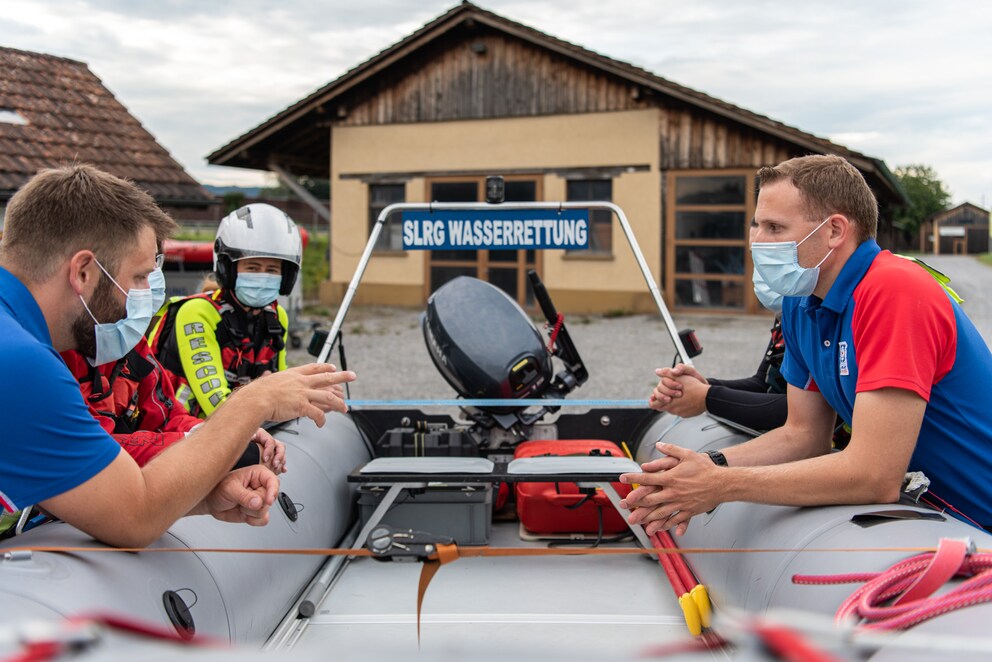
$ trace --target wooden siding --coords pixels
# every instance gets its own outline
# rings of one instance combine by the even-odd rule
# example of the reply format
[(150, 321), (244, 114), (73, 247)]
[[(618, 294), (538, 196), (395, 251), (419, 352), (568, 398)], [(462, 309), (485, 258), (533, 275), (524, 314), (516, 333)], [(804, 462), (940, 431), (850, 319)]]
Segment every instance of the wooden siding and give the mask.
[(655, 107), (659, 110), (660, 165), (662, 169), (753, 167), (777, 163), (798, 154), (796, 148), (754, 130), (662, 96), (601, 71), (580, 65), (559, 55), (504, 35), (471, 31), (417, 55), (420, 67), (387, 70), (372, 83), (344, 96), (332, 112), (338, 115), (337, 125), (347, 126), (448, 121), (631, 110)]
[[(387, 71), (375, 81), (373, 93), (350, 100), (353, 105), (338, 109), (339, 114), (348, 113), (339, 124), (357, 125), (443, 121), (627, 110), (651, 107), (639, 94), (636, 87), (600, 72), (570, 63), (560, 56), (528, 45), (523, 42), (492, 33), (464, 35), (418, 54), (417, 62), (426, 66)], [(475, 52), (484, 47), (484, 54)]]

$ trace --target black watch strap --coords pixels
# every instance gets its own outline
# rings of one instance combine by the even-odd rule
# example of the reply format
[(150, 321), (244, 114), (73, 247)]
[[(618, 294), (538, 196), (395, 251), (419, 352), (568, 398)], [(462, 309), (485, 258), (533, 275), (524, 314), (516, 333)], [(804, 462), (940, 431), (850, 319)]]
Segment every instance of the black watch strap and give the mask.
[(708, 455), (715, 465), (723, 467), (727, 467), (728, 463), (726, 457), (722, 452), (715, 450), (710, 450), (705, 452)]

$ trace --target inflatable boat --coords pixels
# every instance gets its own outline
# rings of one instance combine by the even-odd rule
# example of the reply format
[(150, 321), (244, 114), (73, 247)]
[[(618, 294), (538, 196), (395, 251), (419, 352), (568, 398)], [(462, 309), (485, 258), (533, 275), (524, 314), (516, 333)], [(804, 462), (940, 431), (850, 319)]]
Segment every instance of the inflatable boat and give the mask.
[[(729, 502), (697, 518), (678, 543), (626, 523), (617, 476), (657, 456), (658, 440), (704, 451), (741, 443), (750, 435), (706, 416), (684, 419), (647, 410), (640, 402), (583, 400), (576, 393), (591, 376), (542, 283), (531, 274), (533, 294), (549, 324), (540, 331), (514, 300), (489, 283), (461, 276), (432, 294), (421, 320), (425, 349), (452, 389), (451, 401), (351, 401), (349, 414), (332, 414), (321, 429), (305, 418), (271, 430), (287, 447), (288, 466), (268, 527), (250, 528), (197, 517), (183, 518), (145, 552), (123, 552), (107, 548), (65, 523), (49, 523), (0, 544), (0, 659), (48, 659), (84, 651), (95, 658), (174, 657), (180, 642), (197, 655), (300, 659), (367, 656), (475, 658), (590, 658), (676, 654), (743, 659), (985, 658), (992, 653), (992, 639), (982, 627), (992, 616), (985, 591), (990, 534), (916, 502), (806, 509)], [(494, 203), (483, 204), (395, 204), (382, 211), (330, 330), (314, 350), (320, 361), (330, 360), (379, 233), (392, 213), (413, 224), (442, 223), (454, 212), (467, 222), (573, 223), (580, 230), (591, 208), (614, 212), (681, 361), (692, 362), (621, 209), (610, 203)], [(856, 591), (893, 577), (862, 602), (884, 612), (890, 625), (833, 617), (859, 599)], [(351, 357), (349, 368), (362, 372), (361, 357)]]

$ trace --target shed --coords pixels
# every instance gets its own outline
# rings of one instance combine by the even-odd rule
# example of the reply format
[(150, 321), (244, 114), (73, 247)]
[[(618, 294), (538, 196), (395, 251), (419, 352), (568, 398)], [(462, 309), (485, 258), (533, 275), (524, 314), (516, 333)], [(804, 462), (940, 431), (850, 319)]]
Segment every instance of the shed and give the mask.
[[(906, 200), (884, 162), (675, 83), (640, 68), (590, 51), (465, 2), (208, 155), (209, 163), (331, 178), (332, 275), (321, 291), (326, 304), (340, 300), (361, 253), (373, 218), (389, 202), (480, 201), (486, 174), (505, 175), (507, 200), (613, 200), (625, 210), (668, 302), (677, 309), (759, 312), (761, 308), (752, 293), (747, 229), (754, 210), (756, 168), (805, 154), (839, 154), (858, 166), (878, 196), (884, 213)], [(360, 302), (420, 306), (433, 290), (460, 274), (473, 275), (497, 284), (524, 305), (530, 302), (524, 271), (536, 268), (561, 309), (572, 312), (645, 311), (653, 309), (635, 262), (619, 243), (625, 240), (611, 215), (593, 214), (590, 249), (581, 251), (400, 251), (399, 227), (387, 227), (355, 299)]]

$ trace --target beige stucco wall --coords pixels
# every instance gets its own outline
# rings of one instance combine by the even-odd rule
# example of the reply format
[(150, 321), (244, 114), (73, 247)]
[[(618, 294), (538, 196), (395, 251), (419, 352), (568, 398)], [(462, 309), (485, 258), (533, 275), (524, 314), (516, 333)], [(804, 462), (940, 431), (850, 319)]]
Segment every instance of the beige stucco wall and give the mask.
[[(613, 200), (626, 212), (646, 258), (657, 279), (660, 265), (660, 177), (658, 167), (658, 115), (655, 109), (637, 111), (510, 119), (336, 128), (332, 129), (331, 187), (333, 228), (332, 287), (324, 288), (329, 295), (349, 282), (367, 240), (367, 186), (358, 179), (341, 179), (341, 175), (381, 173), (476, 171), (494, 174), (514, 170), (631, 165), (648, 165), (648, 171), (627, 172), (613, 179)], [(564, 293), (599, 292), (592, 300), (609, 302), (611, 292), (616, 292), (621, 305), (596, 304), (597, 309), (630, 308), (621, 302), (644, 290), (644, 283), (618, 223), (614, 219), (612, 259), (565, 258), (563, 251), (543, 251), (544, 280), (551, 291)], [(374, 255), (362, 282), (373, 290), (423, 288), (425, 252), (412, 251), (399, 256)], [(544, 200), (564, 200), (566, 180), (556, 174), (540, 175)], [(406, 182), (406, 201), (424, 201), (426, 193), (426, 179), (418, 177)], [(565, 296), (569, 300), (581, 301), (577, 296)]]

